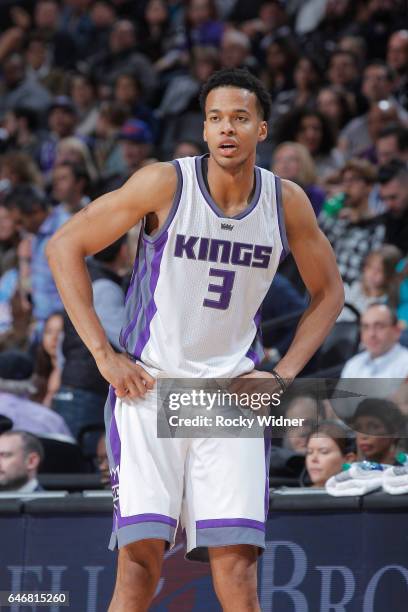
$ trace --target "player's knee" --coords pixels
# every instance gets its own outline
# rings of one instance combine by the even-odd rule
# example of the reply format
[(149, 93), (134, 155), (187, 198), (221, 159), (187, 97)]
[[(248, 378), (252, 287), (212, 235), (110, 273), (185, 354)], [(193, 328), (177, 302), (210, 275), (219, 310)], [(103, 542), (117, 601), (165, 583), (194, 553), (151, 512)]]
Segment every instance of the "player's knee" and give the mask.
[(161, 568), (164, 548), (164, 542), (162, 545), (157, 541), (152, 542), (146, 541), (142, 541), (125, 546), (119, 551), (118, 574), (122, 583), (131, 587), (143, 583), (146, 590), (154, 590), (160, 577)]

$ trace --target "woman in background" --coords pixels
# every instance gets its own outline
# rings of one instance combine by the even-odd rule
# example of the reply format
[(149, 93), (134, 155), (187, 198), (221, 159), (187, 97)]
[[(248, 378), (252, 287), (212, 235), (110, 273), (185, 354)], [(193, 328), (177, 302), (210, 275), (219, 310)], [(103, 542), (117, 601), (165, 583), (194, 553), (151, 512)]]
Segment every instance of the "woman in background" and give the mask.
[(311, 482), (311, 486), (315, 488), (323, 488), (329, 478), (341, 472), (344, 463), (351, 463), (356, 460), (356, 445), (354, 436), (349, 429), (345, 427), (341, 421), (329, 420), (320, 422), (316, 429), (309, 435), (306, 448), (306, 470)]
[(277, 175), (282, 178), (290, 180), (301, 186), (309, 198), (311, 202), (316, 215), (318, 216), (322, 207), (325, 197), (325, 193), (322, 188), (316, 185), (317, 179), (315, 164), (307, 148), (301, 144), (288, 141), (281, 144), (275, 149), (272, 166), (271, 170)]
[(37, 392), (31, 399), (46, 406), (50, 407), (54, 395), (58, 390), (60, 386), (60, 381), (61, 369), (58, 360), (58, 348), (62, 340), (63, 326), (63, 317), (62, 313), (57, 312), (50, 315), (45, 323), (41, 344), (38, 347), (36, 356), (33, 376), (34, 378), (34, 383), (37, 388)]

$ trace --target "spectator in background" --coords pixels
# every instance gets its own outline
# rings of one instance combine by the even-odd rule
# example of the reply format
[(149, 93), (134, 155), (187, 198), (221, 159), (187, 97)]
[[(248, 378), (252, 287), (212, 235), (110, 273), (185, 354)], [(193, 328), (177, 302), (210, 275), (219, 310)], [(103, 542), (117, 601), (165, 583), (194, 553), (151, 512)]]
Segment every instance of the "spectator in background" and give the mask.
[(304, 56), (298, 60), (294, 68), (294, 82), (295, 88), (285, 91), (280, 92), (275, 99), (273, 117), (275, 119), (296, 107), (305, 108), (310, 109), (314, 107), (316, 96), (320, 82), (320, 71), (318, 66), (314, 60), (310, 57)]
[(143, 96), (147, 101), (153, 95), (157, 84), (157, 79), (156, 74), (151, 63), (143, 54), (136, 51), (136, 47), (137, 41), (134, 24), (130, 21), (126, 19), (119, 19), (113, 26), (109, 38), (108, 47), (98, 54), (90, 58), (86, 63), (89, 68), (92, 75), (96, 80), (102, 82), (107, 80), (113, 83), (119, 74), (125, 71), (131, 71), (143, 85)]
[(326, 75), (329, 85), (339, 87), (350, 92), (354, 92), (356, 89), (359, 77), (359, 68), (357, 59), (355, 55), (349, 51), (338, 49), (331, 54)]
[[(286, 33), (278, 36), (268, 36), (263, 39), (261, 46), (265, 56), (265, 67), (261, 74), (261, 78), (268, 89), (274, 101), (279, 93), (293, 88), (292, 71), (298, 56), (296, 48), (292, 39)], [(292, 138), (286, 138), (283, 140), (295, 140)]]
[(222, 36), (219, 58), (221, 68), (242, 68), (246, 67), (253, 70), (256, 68), (256, 64), (255, 60), (251, 54), (251, 47), (249, 38), (241, 31), (234, 29), (227, 29)]
[(24, 55), (27, 69), (27, 77), (38, 82), (43, 86), (53, 95), (58, 95), (63, 93), (66, 79), (63, 71), (51, 64), (50, 58), (47, 52), (47, 39), (37, 32), (33, 32), (29, 36)]
[(325, 194), (322, 188), (317, 185), (317, 178), (314, 161), (306, 147), (298, 143), (292, 142), (284, 142), (276, 147), (273, 157), (272, 171), (281, 178), (293, 181), (302, 187), (310, 200), (317, 217), (321, 210), (325, 198)]
[(22, 185), (15, 188), (7, 197), (6, 203), (10, 207), (16, 223), (21, 225), (26, 232), (33, 235), (31, 246), (32, 253), (31, 258), (30, 283), (31, 298), (33, 306), (33, 313), (38, 333), (41, 333), (45, 322), (49, 315), (58, 310), (62, 310), (62, 304), (50, 270), (48, 264), (45, 253), (46, 246), (53, 233), (71, 216), (62, 208), (57, 208), (50, 210), (48, 202), (42, 192), (29, 185)]
[(54, 169), (52, 177), (52, 193), (53, 197), (58, 204), (63, 207), (65, 211), (71, 215), (74, 214), (83, 208), (90, 202), (90, 198), (86, 194), (89, 182), (89, 178), (84, 166), (66, 161), (57, 165)]
[(218, 19), (217, 6), (215, 0), (187, 0), (186, 5), (185, 17), (186, 37), (187, 47), (192, 48), (196, 46), (204, 46), (219, 47), (224, 29), (224, 23)]
[(192, 50), (190, 65), (190, 72), (186, 74), (175, 75), (168, 85), (164, 92), (160, 105), (156, 111), (156, 115), (160, 118), (168, 118), (177, 117), (182, 113), (188, 110), (199, 110), (198, 97), (201, 86), (219, 66), (219, 57), (216, 50), (209, 48), (196, 48)]
[[(64, 362), (61, 378), (61, 386), (54, 398), (52, 406), (65, 420), (77, 439), (81, 432), (87, 426), (104, 426), (104, 407), (108, 390), (108, 384), (101, 375), (91, 354), (76, 332), (68, 316), (64, 317), (64, 338), (62, 347)], [(119, 335), (123, 324), (125, 295), (121, 285), (122, 281), (121, 274), (129, 262), (129, 257), (126, 235), (88, 260), (88, 269), (92, 282), (93, 298), (97, 314), (112, 346), (118, 351), (122, 350), (119, 343)]]
[(122, 127), (128, 117), (126, 109), (122, 106), (111, 102), (103, 102), (100, 108), (95, 131), (96, 139), (95, 137), (94, 155), (96, 163), (102, 182), (116, 175), (124, 174), (126, 170), (126, 166), (122, 154), (119, 139), (119, 134)]
[(106, 49), (108, 42), (110, 32), (117, 18), (116, 8), (110, 0), (98, 0), (92, 2), (89, 8), (89, 16), (91, 21), (92, 33), (90, 40), (88, 40), (85, 51), (87, 56), (92, 56)]
[(119, 135), (119, 139), (121, 143), (121, 152), (126, 165), (126, 169), (124, 173), (116, 179), (116, 187), (113, 182), (110, 188), (117, 188), (127, 180), (131, 175), (149, 162), (153, 144), (153, 136), (147, 124), (137, 119), (130, 119), (124, 125)]
[(297, 453), (304, 455), (306, 454), (308, 437), (312, 431), (316, 429), (321, 421), (325, 419), (325, 407), (322, 401), (315, 398), (312, 393), (308, 394), (307, 392), (294, 391), (289, 393), (284, 399), (285, 415), (286, 418), (302, 420), (302, 425), (287, 428), (283, 439), (283, 446)]
[(360, 460), (373, 461), (384, 464), (393, 465), (397, 462), (395, 457), (399, 439), (406, 436), (406, 422), (398, 406), (389, 400), (381, 399), (367, 398), (359, 404), (352, 420), (352, 426), (356, 433), (357, 447)]
[(150, 60), (153, 64), (158, 61), (172, 48), (173, 38), (170, 26), (169, 4), (163, 0), (148, 0), (145, 5), (143, 17), (141, 23), (139, 34), (139, 47)]
[(98, 108), (96, 90), (96, 84), (91, 76), (78, 72), (71, 77), (69, 84), (69, 94), (75, 106), (77, 113), (77, 120), (76, 133), (81, 136), (86, 137), (91, 135), (95, 130), (98, 114)]
[(393, 75), (389, 67), (384, 63), (377, 61), (368, 65), (364, 70), (361, 90), (369, 105), (369, 111), (353, 119), (345, 126), (340, 135), (339, 148), (343, 151), (347, 158), (357, 155), (373, 146), (375, 135), (384, 125), (377, 130), (377, 124), (389, 121), (388, 115), (393, 114), (392, 121), (407, 121), (408, 114), (396, 101), (392, 96)]
[(355, 461), (357, 457), (356, 452), (356, 445), (354, 436), (344, 426), (341, 421), (334, 421), (329, 420), (320, 422), (318, 426), (309, 436), (307, 441), (306, 460), (306, 468), (311, 482), (311, 486), (315, 488), (323, 488), (329, 478), (341, 472), (344, 463), (351, 463)]
[(7, 57), (2, 63), (2, 68), (3, 78), (0, 87), (0, 117), (4, 116), (5, 112), (9, 111), (18, 106), (24, 106), (38, 112), (44, 112), (50, 103), (51, 97), (47, 89), (35, 80), (28, 77), (26, 73), (26, 69), (23, 57), (20, 54), (16, 53)]
[(344, 282), (350, 284), (359, 279), (363, 262), (368, 253), (380, 247), (384, 241), (385, 233), (385, 226), (382, 216), (372, 214), (369, 205), (369, 196), (375, 182), (376, 176), (375, 168), (368, 162), (364, 160), (351, 160), (343, 167), (342, 174), (343, 191), (345, 195), (345, 206), (340, 217), (331, 217), (324, 210), (319, 217), (319, 225), (329, 240), (334, 250), (338, 266)]
[(387, 303), (395, 304), (397, 299), (396, 290), (397, 277), (396, 270), (396, 266), (401, 257), (401, 251), (392, 245), (384, 244), (380, 249), (370, 252), (365, 259), (362, 270), (361, 279), (355, 282), (351, 285), (345, 284), (345, 301), (346, 305), (336, 321), (355, 320), (355, 314), (346, 306), (349, 304), (355, 308), (360, 314), (364, 312), (371, 303)]
[(143, 121), (148, 124), (154, 136), (157, 131), (157, 122), (152, 112), (149, 107), (145, 105), (142, 99), (142, 89), (141, 84), (136, 76), (130, 72), (122, 72), (116, 77), (114, 88), (114, 101), (123, 106), (129, 116)]
[(363, 313), (360, 320), (361, 342), (364, 350), (347, 361), (341, 373), (341, 378), (364, 378), (368, 379), (377, 378), (383, 379), (387, 378), (395, 379), (408, 377), (408, 350), (399, 344), (401, 330), (395, 313), (388, 305), (373, 303)]
[(41, 491), (44, 491), (37, 479), (38, 471), (41, 463), (44, 457), (44, 451), (41, 442), (33, 435), (24, 431), (7, 431), (0, 435), (0, 491), (11, 491), (21, 494), (28, 494)]
[(69, 0), (64, 2), (61, 8), (60, 19), (60, 26), (62, 31), (70, 34), (76, 43), (78, 54), (79, 56), (86, 54), (88, 46), (92, 39), (93, 31), (93, 24), (89, 14), (89, 11), (92, 0)]
[(47, 42), (47, 47), (51, 62), (57, 66), (66, 69), (72, 68), (76, 62), (77, 56), (77, 47), (76, 42), (72, 36), (67, 32), (62, 31), (59, 27), (59, 4), (57, 0), (36, 0), (34, 7), (34, 27), (39, 34), (44, 37)]
[(4, 120), (4, 127), (7, 133), (7, 138), (2, 145), (5, 151), (12, 151), (16, 150), (27, 155), (37, 161), (39, 158), (39, 138), (37, 133), (38, 123), (38, 116), (36, 112), (26, 107), (22, 106), (13, 108), (6, 113)]
[(36, 393), (31, 395), (31, 399), (45, 406), (50, 407), (54, 395), (58, 390), (60, 386), (61, 370), (58, 358), (57, 352), (62, 342), (63, 332), (63, 317), (62, 313), (53, 313), (48, 318), (45, 323), (41, 341), (37, 348), (35, 359), (33, 378), (33, 382), (37, 389)]
[(58, 436), (63, 435), (72, 439), (72, 435), (63, 418), (42, 404), (32, 401), (29, 397), (37, 392), (33, 375), (33, 363), (25, 352), (13, 350), (7, 350), (0, 353), (0, 414), (6, 416), (12, 420), (14, 429), (22, 429), (36, 435)]
[(4, 204), (0, 204), (0, 277), (7, 271), (16, 267), (17, 265), (17, 247), (20, 239), (14, 219), (8, 207)]
[(375, 143), (377, 163), (380, 167), (385, 165), (394, 160), (398, 160), (407, 164), (408, 164), (408, 128), (397, 124), (393, 124), (383, 129), (379, 134)]
[(57, 96), (53, 101), (49, 108), (48, 121), (49, 132), (46, 138), (42, 141), (40, 152), (40, 168), (46, 176), (53, 168), (55, 161), (57, 146), (61, 139), (64, 139), (74, 134), (78, 118), (75, 107), (71, 99), (65, 96)]
[(394, 245), (401, 250), (405, 256), (408, 252), (408, 169), (406, 163), (397, 160), (391, 162), (387, 165), (380, 168), (378, 179), (380, 186), (380, 197), (386, 208), (386, 212), (382, 217), (386, 229), (385, 238), (386, 242)]
[(22, 153), (18, 151), (12, 151), (5, 154), (0, 161), (0, 175), (2, 180), (6, 182), (8, 191), (20, 185), (34, 184), (38, 187), (42, 187), (42, 178), (34, 161), (30, 159), (27, 153)]
[(100, 437), (97, 444), (96, 451), (96, 457), (95, 461), (97, 469), (100, 475), (100, 480), (103, 488), (107, 489), (111, 488), (109, 465), (106, 447), (105, 432)]
[(343, 51), (347, 51), (352, 53), (356, 59), (358, 64), (358, 68), (361, 69), (365, 65), (367, 57), (367, 46), (365, 41), (363, 37), (354, 35), (344, 34), (338, 41), (337, 49)]
[(88, 178), (89, 187), (91, 188), (93, 184), (97, 182), (98, 178), (98, 173), (94, 162), (91, 155), (90, 150), (86, 143), (79, 138), (75, 137), (70, 137), (60, 140), (57, 147), (55, 161), (55, 166), (65, 163), (71, 163), (84, 168)]
[(321, 88), (317, 96), (316, 102), (317, 108), (320, 112), (330, 123), (334, 132), (336, 140), (340, 131), (350, 120), (352, 116), (353, 106), (350, 94), (338, 86), (331, 85)]
[(300, 108), (292, 111), (283, 116), (276, 127), (276, 142), (279, 144), (285, 141), (294, 141), (305, 146), (314, 160), (319, 179), (323, 180), (326, 175), (341, 165), (342, 159), (334, 149), (335, 142), (330, 123), (320, 112), (316, 111)]
[(400, 105), (408, 111), (408, 29), (404, 29), (393, 33), (389, 38), (387, 48), (386, 60), (388, 65), (394, 72), (395, 76), (393, 84), (393, 94)]

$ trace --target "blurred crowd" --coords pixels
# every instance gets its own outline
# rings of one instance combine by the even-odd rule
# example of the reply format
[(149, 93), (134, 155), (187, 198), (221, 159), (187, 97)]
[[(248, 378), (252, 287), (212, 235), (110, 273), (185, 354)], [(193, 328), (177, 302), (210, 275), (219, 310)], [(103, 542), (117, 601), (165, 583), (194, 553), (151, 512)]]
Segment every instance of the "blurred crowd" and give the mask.
[[(408, 14), (405, 0), (83, 0), (3, 0), (0, 6), (0, 296), (0, 432), (0, 490), (27, 486), (12, 458), (16, 453), (34, 476), (44, 456), (36, 438), (53, 439), (79, 446), (90, 472), (100, 466), (104, 485), (108, 479), (102, 428), (107, 385), (64, 311), (44, 254), (48, 240), (63, 223), (97, 196), (121, 186), (136, 170), (154, 161), (206, 154), (198, 96), (202, 84), (219, 68), (246, 68), (263, 81), (273, 100), (268, 139), (257, 147), (257, 164), (299, 184), (309, 197), (320, 226), (333, 247), (345, 287), (346, 305), (337, 322), (331, 350), (340, 352), (333, 370), (327, 371), (326, 352), (314, 358), (305, 374), (350, 379), (389, 379), (389, 384), (378, 385), (381, 405), (360, 403), (353, 413), (340, 416), (330, 403), (314, 404), (314, 419), (307, 416), (308, 427), (284, 438), (272, 462), (271, 474), (279, 474), (284, 457), (306, 457), (307, 483), (323, 483), (317, 457), (335, 452), (334, 469), (357, 457), (389, 463), (404, 444), (405, 419), (408, 412), (408, 314)], [(138, 230), (133, 231), (87, 261), (97, 313), (113, 346), (120, 352), (119, 334)], [(291, 255), (282, 264), (263, 305), (266, 369), (277, 362), (288, 346), (308, 298)], [(312, 397), (295, 397), (286, 409), (308, 415)], [(349, 434), (349, 428), (364, 430), (367, 425), (369, 441)], [(388, 442), (379, 449), (371, 433)], [(7, 482), (5, 460), (14, 475)], [(316, 431), (316, 415), (322, 424)]]

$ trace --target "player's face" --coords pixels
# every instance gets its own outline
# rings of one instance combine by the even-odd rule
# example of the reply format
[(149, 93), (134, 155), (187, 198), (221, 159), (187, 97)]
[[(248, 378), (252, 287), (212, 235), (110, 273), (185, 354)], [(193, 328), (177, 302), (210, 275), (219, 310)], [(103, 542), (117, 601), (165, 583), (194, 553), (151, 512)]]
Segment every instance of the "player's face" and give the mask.
[(222, 167), (229, 168), (238, 167), (252, 157), (254, 162), (257, 143), (264, 140), (267, 134), (267, 123), (263, 121), (259, 113), (255, 94), (247, 90), (233, 87), (220, 87), (211, 91), (208, 95), (205, 108), (206, 116), (204, 124), (204, 139), (207, 143), (211, 156)]

